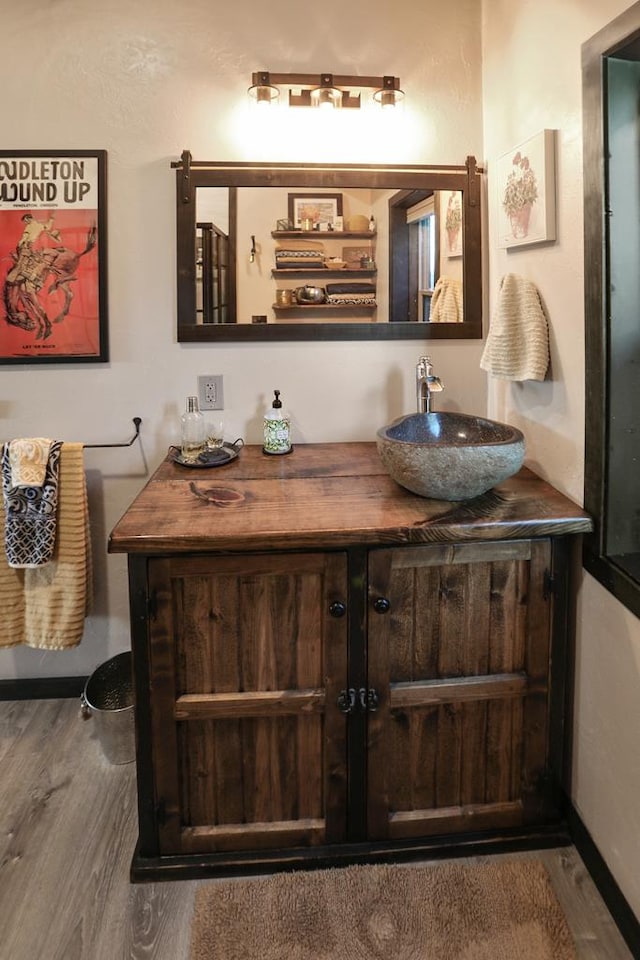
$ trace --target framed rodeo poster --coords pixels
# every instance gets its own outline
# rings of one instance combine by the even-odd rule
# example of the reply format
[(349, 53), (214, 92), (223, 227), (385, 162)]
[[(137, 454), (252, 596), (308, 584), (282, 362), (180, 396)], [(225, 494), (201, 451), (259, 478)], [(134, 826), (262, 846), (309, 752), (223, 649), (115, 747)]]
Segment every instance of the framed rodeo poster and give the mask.
[(106, 151), (39, 151), (0, 151), (0, 286), (2, 293), (0, 308), (0, 364), (29, 364), (87, 362), (106, 362), (108, 358), (106, 247)]

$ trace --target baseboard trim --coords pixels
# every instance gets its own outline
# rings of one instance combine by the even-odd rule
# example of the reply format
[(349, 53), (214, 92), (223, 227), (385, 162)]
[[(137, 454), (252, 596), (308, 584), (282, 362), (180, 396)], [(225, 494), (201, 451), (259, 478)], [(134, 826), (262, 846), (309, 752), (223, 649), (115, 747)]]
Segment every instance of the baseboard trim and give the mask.
[(80, 696), (83, 691), (88, 678), (84, 676), (69, 677), (29, 678), (10, 680), (0, 680), (0, 701), (13, 700), (46, 699), (72, 699)]
[(571, 838), (621, 934), (634, 957), (640, 957), (640, 921), (635, 915), (583, 822), (569, 800), (567, 806), (566, 817)]

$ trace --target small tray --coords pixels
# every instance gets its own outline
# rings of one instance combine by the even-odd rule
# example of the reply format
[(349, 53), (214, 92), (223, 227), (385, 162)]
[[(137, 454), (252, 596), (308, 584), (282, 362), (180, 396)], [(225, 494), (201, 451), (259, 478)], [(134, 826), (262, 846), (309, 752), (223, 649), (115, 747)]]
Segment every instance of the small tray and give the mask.
[(232, 443), (225, 443), (220, 447), (214, 450), (206, 451), (195, 461), (187, 461), (182, 458), (180, 448), (174, 446), (170, 447), (170, 456), (173, 461), (179, 465), (191, 468), (208, 468), (221, 466), (231, 462), (237, 458), (240, 450), (244, 445), (244, 441), (240, 438)]

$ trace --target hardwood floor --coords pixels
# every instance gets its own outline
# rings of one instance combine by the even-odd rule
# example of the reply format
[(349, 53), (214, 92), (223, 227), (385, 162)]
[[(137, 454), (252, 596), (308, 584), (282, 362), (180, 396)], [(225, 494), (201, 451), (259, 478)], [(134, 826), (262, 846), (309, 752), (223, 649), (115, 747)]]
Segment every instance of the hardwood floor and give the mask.
[[(115, 767), (104, 760), (90, 720), (82, 721), (77, 700), (0, 701), (0, 960), (188, 960), (191, 917), (194, 893), (199, 881), (131, 885), (127, 875), (137, 835), (134, 763)], [(574, 847), (535, 853), (545, 861), (573, 932), (579, 960), (632, 960), (629, 952), (608, 913)]]

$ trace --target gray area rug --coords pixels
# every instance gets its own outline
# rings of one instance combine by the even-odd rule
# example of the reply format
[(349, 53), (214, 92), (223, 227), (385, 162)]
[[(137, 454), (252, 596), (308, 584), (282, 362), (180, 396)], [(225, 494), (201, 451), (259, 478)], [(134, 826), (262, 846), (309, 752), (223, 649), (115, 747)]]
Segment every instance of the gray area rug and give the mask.
[(575, 960), (574, 943), (544, 866), (534, 859), (477, 863), (449, 862), (423, 866), (360, 866), (209, 883), (197, 890), (193, 919), (191, 960), (366, 960)]

